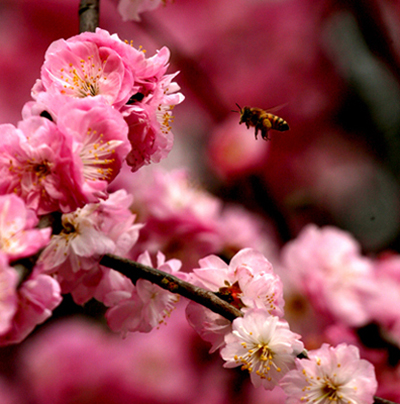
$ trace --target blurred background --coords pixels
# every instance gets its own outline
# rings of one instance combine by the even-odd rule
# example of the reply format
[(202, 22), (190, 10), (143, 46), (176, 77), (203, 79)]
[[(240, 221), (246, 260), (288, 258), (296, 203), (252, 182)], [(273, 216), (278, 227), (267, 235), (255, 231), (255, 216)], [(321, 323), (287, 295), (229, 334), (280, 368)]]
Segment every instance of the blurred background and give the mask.
[[(364, 254), (374, 258), (400, 250), (400, 0), (234, 0), (177, 0), (141, 15), (141, 22), (122, 22), (115, 0), (100, 0), (100, 27), (145, 48), (149, 57), (165, 44), (171, 51), (170, 72), (180, 71), (176, 79), (186, 100), (174, 110), (173, 131), (176, 143), (168, 158), (159, 165), (168, 170), (184, 167), (196, 184), (225, 204), (235, 203), (265, 225), (272, 262), (280, 247), (297, 236), (307, 224), (332, 225), (349, 232), (358, 240)], [(253, 389), (239, 371), (222, 369), (222, 361), (217, 355), (207, 355), (208, 347), (184, 322), (184, 314), (179, 307), (167, 326), (146, 335), (133, 335), (125, 340), (111, 334), (101, 324), (103, 309), (91, 301), (83, 308), (75, 306), (67, 297), (51, 321), (41, 327), (21, 345), (0, 349), (0, 402), (9, 403), (139, 403), (237, 403), (284, 402), (280, 391), (268, 392)], [(45, 52), (52, 41), (78, 34), (78, 0), (0, 0), (0, 123), (17, 123), (21, 118), (21, 109), (30, 98), (30, 90), (39, 75)], [(254, 129), (240, 125), (236, 104), (267, 109), (279, 107), (275, 113), (289, 122), (290, 130), (286, 132), (269, 131), (270, 141), (254, 138)], [(388, 399), (399, 399), (400, 367), (381, 368), (386, 385), (381, 389)], [(310, 309), (301, 298), (296, 302), (305, 322)], [(386, 360), (386, 353), (370, 350), (368, 359)]]

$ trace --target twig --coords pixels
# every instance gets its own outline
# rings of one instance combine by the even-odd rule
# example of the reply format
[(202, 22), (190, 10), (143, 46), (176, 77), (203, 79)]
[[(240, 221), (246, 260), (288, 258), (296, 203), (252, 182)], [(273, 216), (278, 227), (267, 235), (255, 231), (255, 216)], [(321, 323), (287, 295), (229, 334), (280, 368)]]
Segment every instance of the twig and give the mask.
[(176, 293), (202, 305), (207, 308), (231, 321), (238, 317), (244, 316), (242, 312), (217, 296), (212, 292), (193, 285), (174, 276), (164, 272), (144, 265), (130, 260), (113, 255), (107, 254), (101, 260), (99, 264), (112, 268), (126, 276), (134, 283), (140, 278), (145, 279), (173, 293)]
[(396, 404), (398, 403), (388, 400), (386, 400), (386, 399), (375, 396), (374, 397), (374, 404)]
[(99, 25), (99, 4), (100, 0), (80, 0), (79, 7), (79, 29), (80, 33), (88, 31), (93, 33)]

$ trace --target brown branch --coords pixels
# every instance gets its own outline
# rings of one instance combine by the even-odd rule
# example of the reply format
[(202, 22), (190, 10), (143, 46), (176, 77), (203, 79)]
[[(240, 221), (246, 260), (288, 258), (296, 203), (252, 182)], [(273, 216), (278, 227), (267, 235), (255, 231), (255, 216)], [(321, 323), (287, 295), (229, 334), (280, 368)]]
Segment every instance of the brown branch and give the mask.
[(221, 299), (212, 292), (193, 285), (174, 276), (164, 272), (133, 261), (110, 254), (106, 254), (101, 260), (99, 264), (112, 268), (126, 276), (134, 283), (139, 279), (145, 279), (173, 293), (176, 293), (202, 305), (207, 308), (231, 321), (238, 317), (242, 317), (243, 313), (225, 301)]
[[(225, 301), (221, 299), (212, 292), (195, 286), (174, 276), (164, 272), (128, 259), (119, 257), (111, 254), (106, 254), (101, 260), (99, 264), (112, 268), (126, 276), (134, 283), (139, 279), (145, 279), (173, 293), (176, 293), (198, 303), (231, 321), (238, 317), (242, 317), (243, 313)], [(378, 397), (374, 396), (374, 404), (397, 404), (397, 403)], [(301, 359), (308, 359), (307, 351), (303, 350), (297, 357)]]
[(396, 404), (398, 403), (388, 400), (375, 396), (374, 397), (374, 404)]
[(80, 33), (88, 31), (93, 33), (99, 25), (99, 4), (100, 0), (80, 0), (79, 7), (79, 31)]

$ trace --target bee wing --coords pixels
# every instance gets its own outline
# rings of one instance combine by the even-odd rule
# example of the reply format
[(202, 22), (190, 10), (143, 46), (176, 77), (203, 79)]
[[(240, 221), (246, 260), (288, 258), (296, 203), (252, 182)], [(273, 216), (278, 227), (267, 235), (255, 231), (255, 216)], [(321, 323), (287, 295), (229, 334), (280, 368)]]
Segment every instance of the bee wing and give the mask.
[(269, 113), (274, 113), (280, 110), (285, 107), (290, 103), (287, 102), (282, 104), (281, 104), (272, 108), (266, 109), (265, 111)]

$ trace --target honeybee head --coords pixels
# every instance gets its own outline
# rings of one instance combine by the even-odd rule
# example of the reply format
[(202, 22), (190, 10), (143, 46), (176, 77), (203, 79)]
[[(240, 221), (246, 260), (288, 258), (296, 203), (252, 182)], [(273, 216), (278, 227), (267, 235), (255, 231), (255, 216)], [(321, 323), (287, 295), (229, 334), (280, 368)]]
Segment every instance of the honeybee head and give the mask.
[(242, 108), (237, 104), (235, 104), (239, 107), (240, 111), (239, 110), (241, 117), (240, 115), (240, 119), (239, 124), (244, 123), (246, 123), (246, 126), (252, 119), (252, 115), (251, 108), (246, 106)]

